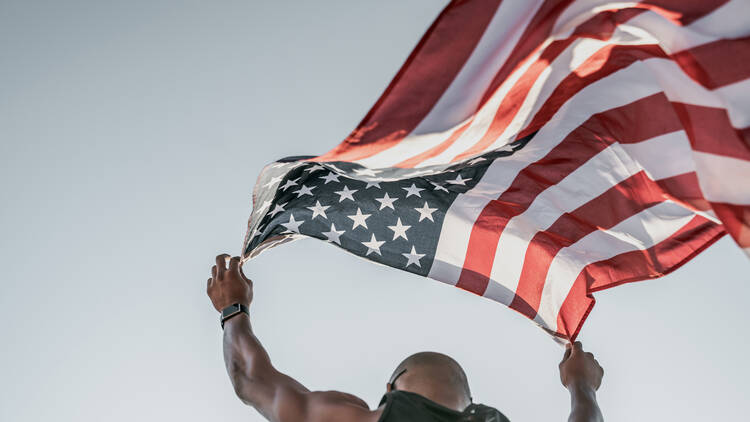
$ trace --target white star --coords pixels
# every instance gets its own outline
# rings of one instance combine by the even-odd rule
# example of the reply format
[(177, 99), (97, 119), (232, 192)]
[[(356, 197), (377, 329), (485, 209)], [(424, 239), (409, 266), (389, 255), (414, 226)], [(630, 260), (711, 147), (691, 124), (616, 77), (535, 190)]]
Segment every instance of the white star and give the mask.
[(471, 178), (463, 179), (460, 174), (457, 174), (457, 175), (456, 179), (451, 180), (447, 180), (446, 182), (452, 184), (465, 185), (465, 182), (471, 180)]
[(329, 172), (329, 174), (321, 178), (325, 180), (325, 183), (323, 184), (327, 184), (332, 181), (337, 182), (339, 182), (338, 178), (340, 177), (339, 175), (332, 172)]
[(378, 182), (368, 181), (366, 186), (365, 189), (369, 189), (371, 187), (376, 187), (377, 189), (381, 189), (380, 184), (380, 182)]
[(344, 230), (337, 231), (334, 224), (332, 222), (331, 226), (331, 230), (328, 232), (322, 232), (323, 235), (326, 236), (327, 240), (334, 243), (341, 245), (340, 239), (339, 239), (341, 235), (346, 231)]
[(430, 208), (427, 203), (428, 202), (425, 202), (423, 207), (421, 208), (413, 208), (416, 210), (420, 213), (420, 216), (419, 220), (420, 222), (424, 219), (426, 218), (434, 222), (432, 215), (432, 213), (436, 211), (438, 209), (436, 208)]
[(407, 191), (406, 199), (412, 195), (415, 195), (421, 198), (421, 194), (419, 192), (425, 189), (416, 187), (414, 183), (412, 183), (412, 185), (408, 188), (401, 188)]
[(351, 190), (345, 185), (343, 190), (341, 191), (336, 191), (335, 193), (339, 195), (340, 195), (339, 202), (341, 202), (346, 199), (350, 199), (350, 200), (354, 201), (353, 194), (353, 193), (357, 191), (355, 188), (355, 190)]
[(315, 206), (307, 207), (309, 209), (313, 211), (312, 219), (319, 215), (327, 219), (327, 214), (326, 216), (325, 210), (331, 206), (322, 206), (319, 201), (316, 201)]
[(377, 253), (377, 254), (382, 256), (382, 255), (379, 249), (385, 242), (386, 241), (377, 241), (377, 240), (374, 234), (372, 234), (371, 240), (368, 242), (362, 242), (363, 245), (367, 246), (368, 249), (366, 253), (366, 256), (373, 252)]
[(362, 226), (366, 229), (368, 229), (367, 225), (365, 220), (370, 216), (372, 215), (370, 214), (362, 214), (361, 210), (362, 209), (358, 208), (356, 213), (357, 214), (348, 216), (348, 218), (352, 219), (354, 223), (353, 224), (352, 230), (357, 228), (358, 226)]
[(271, 213), (270, 216), (272, 217), (276, 214), (285, 210), (284, 205), (287, 205), (285, 204), (276, 204), (276, 205), (274, 209)]
[(268, 183), (264, 185), (264, 187), (268, 187), (279, 182), (283, 179), (283, 175), (279, 175), (272, 178)]
[(255, 228), (252, 233), (250, 237), (250, 240), (254, 239), (255, 237), (261, 233), (261, 231), (257, 228)]
[(378, 174), (373, 170), (368, 168), (364, 168), (362, 169), (354, 169), (354, 172), (359, 176), (370, 176), (374, 177)]
[(297, 185), (298, 185), (297, 181), (301, 178), (297, 178), (292, 180), (293, 179), (287, 180), (287, 181), (282, 188), (281, 186), (282, 190), (286, 190), (290, 187)]
[(316, 164), (311, 167), (304, 169), (303, 172), (305, 172), (306, 171), (311, 173), (317, 170), (324, 170), (327, 168), (319, 164)]
[(288, 229), (290, 231), (297, 233), (299, 233), (299, 226), (303, 223), (302, 219), (301, 221), (295, 221), (293, 214), (290, 217), (290, 218), (289, 222), (285, 223), (281, 223), (281, 225)]
[(479, 162), (484, 161), (487, 159), (483, 157), (477, 157), (468, 162), (469, 165), (473, 165)]
[(409, 253), (402, 253), (403, 256), (407, 258), (407, 262), (405, 266), (406, 267), (407, 267), (412, 264), (415, 264), (416, 266), (421, 268), (420, 259), (426, 255), (424, 254), (418, 254), (416, 251), (414, 246), (411, 247), (411, 252)]
[(386, 192), (384, 197), (380, 198), (375, 198), (375, 200), (379, 202), (380, 206), (379, 210), (383, 210), (386, 207), (390, 208), (395, 211), (393, 204), (398, 198), (393, 198), (389, 197), (388, 193)]
[(514, 152), (514, 147), (511, 145), (513, 144), (507, 144), (497, 149), (497, 151), (510, 152)]
[(302, 185), (302, 186), (299, 190), (292, 192), (297, 194), (297, 198), (298, 198), (304, 195), (308, 195), (313, 196), (312, 194), (312, 190), (316, 188), (316, 186), (309, 187), (305, 185)]
[(434, 186), (434, 190), (441, 190), (447, 192), (449, 192), (443, 185), (433, 182), (430, 183)]
[(408, 225), (402, 225), (402, 224), (399, 217), (397, 220), (397, 224), (394, 226), (388, 226), (388, 228), (395, 232), (392, 240), (396, 240), (397, 238), (402, 237), (406, 240), (408, 240), (407, 236), (406, 235), (406, 231), (412, 226)]

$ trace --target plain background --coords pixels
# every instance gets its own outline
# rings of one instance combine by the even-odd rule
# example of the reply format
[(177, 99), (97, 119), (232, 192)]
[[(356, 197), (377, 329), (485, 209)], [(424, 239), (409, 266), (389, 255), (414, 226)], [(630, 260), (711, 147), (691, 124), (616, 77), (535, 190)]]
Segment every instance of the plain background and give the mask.
[[(343, 139), (372, 105), (445, 3), (429, 0), (279, 2), (241, 1), (0, 1), (0, 120), (2, 267), (4, 273), (0, 293), (0, 421), (149, 421), (262, 420), (258, 414), (235, 399), (222, 362), (220, 324), (203, 290), (215, 254), (239, 252), (250, 207), (250, 193), (259, 170), (266, 163), (287, 155), (322, 154)], [(566, 420), (569, 407), (567, 393), (559, 383), (557, 365), (563, 350), (523, 317), (498, 304), (443, 284), (363, 261), (317, 240), (304, 240), (269, 251), (245, 267), (255, 281), (254, 326), (277, 366), (313, 389), (336, 389), (355, 393), (376, 407), (391, 371), (403, 357), (420, 350), (438, 350), (454, 356), (467, 370), (476, 400), (499, 407), (514, 421)], [(678, 271), (661, 279), (627, 285), (597, 294), (598, 302), (580, 338), (606, 368), (599, 398), (607, 421), (746, 420), (750, 377), (747, 303), (750, 292), (748, 260), (727, 237)]]

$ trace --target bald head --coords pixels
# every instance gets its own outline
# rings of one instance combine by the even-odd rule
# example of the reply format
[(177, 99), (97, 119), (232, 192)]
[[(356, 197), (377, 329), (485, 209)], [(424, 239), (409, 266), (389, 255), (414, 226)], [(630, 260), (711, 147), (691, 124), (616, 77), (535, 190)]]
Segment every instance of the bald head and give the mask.
[(444, 406), (461, 411), (471, 403), (471, 396), (467, 378), (465, 373), (459, 364), (449, 356), (435, 352), (420, 352), (410, 356), (400, 363), (390, 378), (392, 384), (389, 388), (417, 393)]

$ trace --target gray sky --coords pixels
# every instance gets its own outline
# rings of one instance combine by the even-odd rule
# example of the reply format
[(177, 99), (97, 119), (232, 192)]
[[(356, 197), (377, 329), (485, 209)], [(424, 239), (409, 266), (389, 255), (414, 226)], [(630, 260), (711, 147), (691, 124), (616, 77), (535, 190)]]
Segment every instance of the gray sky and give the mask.
[[(0, 292), (0, 421), (145, 421), (263, 420), (235, 398), (223, 367), (218, 319), (203, 290), (214, 256), (221, 252), (239, 253), (255, 179), (263, 164), (284, 156), (323, 153), (343, 139), (372, 105), (445, 2), (423, 0), (364, 2), (156, 1), (0, 1), (0, 176), (3, 280)], [(466, 368), (476, 400), (498, 407), (515, 421), (566, 420), (569, 403), (556, 371), (562, 350), (525, 318), (498, 304), (440, 283), (371, 264), (317, 240), (304, 240), (269, 251), (245, 267), (255, 281), (254, 326), (277, 366), (311, 388), (349, 391), (376, 407), (392, 369), (403, 357), (420, 350), (438, 350), (454, 356)], [(750, 296), (749, 261), (727, 237), (678, 271), (662, 279), (627, 285), (602, 292), (580, 338), (606, 368), (599, 398), (607, 421), (740, 420), (746, 418), (746, 398), (750, 396), (746, 300)]]

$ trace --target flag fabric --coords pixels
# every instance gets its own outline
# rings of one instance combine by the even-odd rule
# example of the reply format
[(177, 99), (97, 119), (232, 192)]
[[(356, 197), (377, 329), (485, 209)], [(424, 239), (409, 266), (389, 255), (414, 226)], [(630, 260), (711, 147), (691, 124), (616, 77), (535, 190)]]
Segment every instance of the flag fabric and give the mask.
[(496, 301), (522, 313), (558, 339), (574, 340), (595, 302), (591, 293), (624, 283), (659, 277), (679, 267), (728, 232), (746, 253), (750, 249), (750, 0), (651, 0), (635, 2), (612, 2), (597, 0), (466, 0), (450, 2), (430, 27), (378, 101), (355, 130), (333, 150), (319, 157), (291, 157), (265, 166), (253, 192), (253, 209), (242, 253), (245, 261), (270, 247), (302, 237), (322, 239), (369, 260), (438, 280)]

